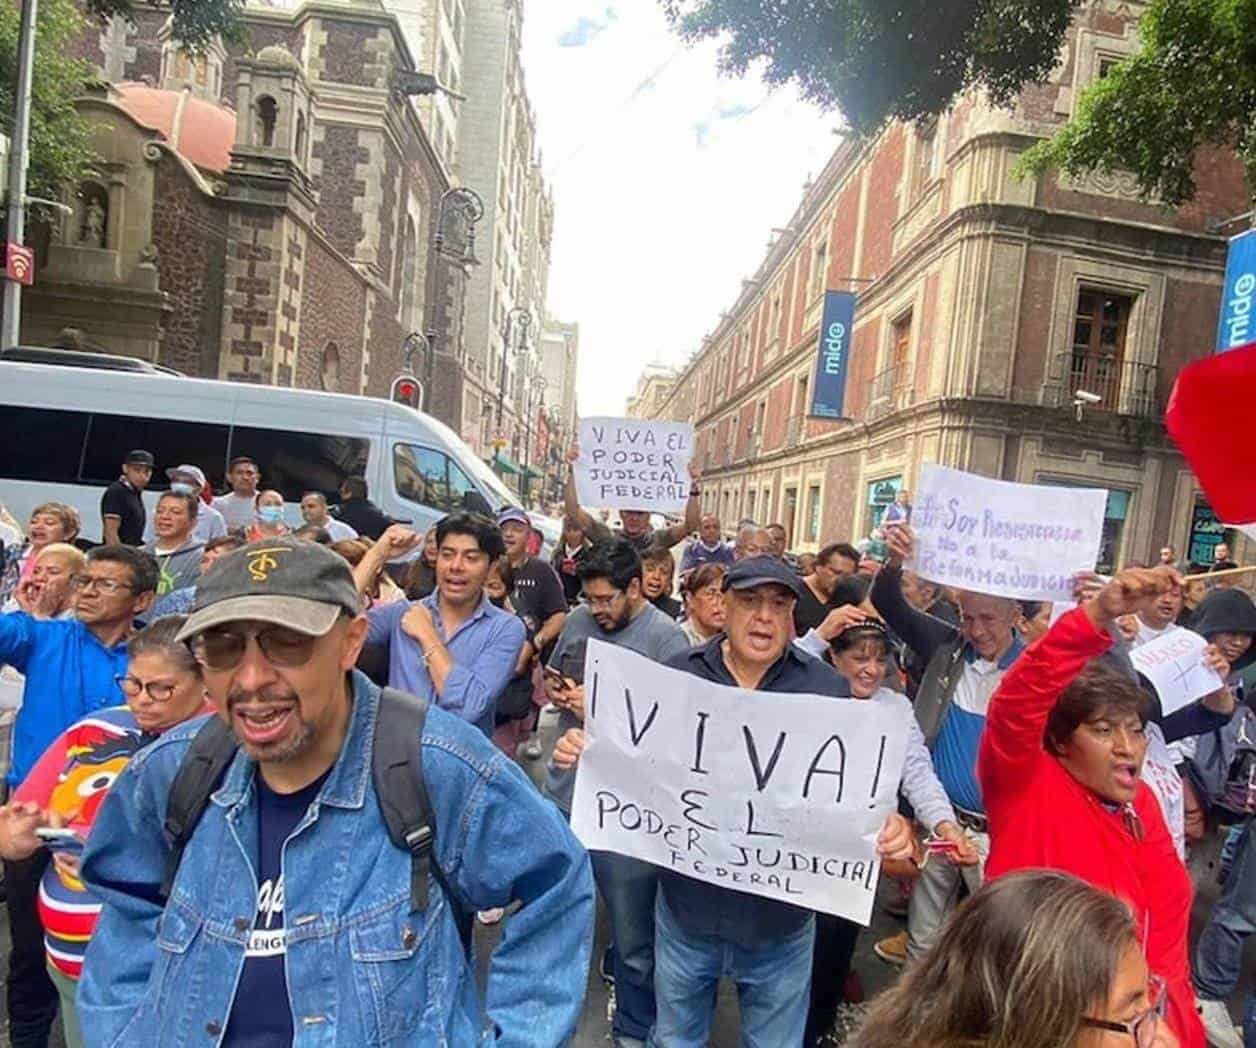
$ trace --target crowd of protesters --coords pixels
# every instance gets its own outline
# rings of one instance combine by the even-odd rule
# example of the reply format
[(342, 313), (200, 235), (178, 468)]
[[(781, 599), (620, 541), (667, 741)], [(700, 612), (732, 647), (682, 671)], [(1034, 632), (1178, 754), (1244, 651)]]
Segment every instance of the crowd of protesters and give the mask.
[[(249, 457), (232, 460), (220, 495), (197, 464), (174, 464), (150, 515), (142, 497), (159, 463), (142, 448), (127, 454), (99, 506), (104, 544), (84, 549), (78, 512), (56, 501), (37, 506), (25, 524), (0, 517), (0, 702), (13, 716), (0, 833), (11, 944), (6, 991), (11, 1044), (45, 1046), (59, 1011), (68, 1045), (480, 1044), (560, 1045), (573, 1037), (593, 964), (610, 991), (607, 1036), (620, 1048), (706, 1045), (722, 978), (736, 985), (742, 1044), (1056, 1048), (1238, 1048), (1245, 1040), (1229, 1009), (1246, 1007), (1247, 1048), (1256, 1048), (1256, 1003), (1235, 1001), (1245, 940), (1256, 928), (1256, 714), (1246, 701), (1244, 673), (1256, 658), (1256, 605), (1226, 577), (1200, 580), (1165, 546), (1156, 566), (1077, 576), (1076, 609), (941, 587), (906, 570), (915, 543), (906, 492), (887, 510), (875, 547), (837, 540), (795, 557), (782, 525), (704, 515), (697, 475), (682, 519), (656, 527), (649, 512), (622, 509), (614, 529), (581, 506), (568, 481), (561, 540), (547, 554), (525, 510), (450, 514), (424, 534), (392, 521), (370, 502), (365, 480), (348, 476), (337, 492), (304, 492), (298, 525)], [(904, 918), (903, 931), (873, 944), (904, 975), (865, 1009), (852, 965), (859, 924), (693, 879), (622, 854), (584, 850), (567, 825), (585, 739), (585, 651), (591, 639), (622, 647), (682, 674), (763, 694), (796, 693), (912, 709), (899, 776), (900, 807), (879, 830), (883, 905)], [(1129, 653), (1182, 624), (1202, 635), (1223, 688), (1168, 714)], [(1221, 893), (1195, 941), (1188, 936), (1194, 884), (1218, 877)], [(481, 982), (472, 955), (476, 923), (502, 926)], [(611, 934), (605, 952), (592, 956), (595, 897), (600, 896)], [(1223, 544), (1207, 570), (1237, 568)]]

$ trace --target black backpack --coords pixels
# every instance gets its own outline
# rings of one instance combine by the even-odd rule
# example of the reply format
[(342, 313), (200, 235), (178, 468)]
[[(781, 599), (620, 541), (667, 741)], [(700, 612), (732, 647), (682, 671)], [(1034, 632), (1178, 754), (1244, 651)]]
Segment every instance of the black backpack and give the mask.
[[(436, 877), (453, 907), (460, 930), (459, 907), (439, 864), (432, 861), (435, 825), (422, 768), (420, 741), (427, 711), (427, 702), (387, 687), (381, 693), (373, 743), (372, 774), (379, 804), (392, 844), (412, 855), (410, 897), (412, 912), (424, 912), (428, 904), (428, 871)], [(169, 853), (161, 890), (163, 900), (169, 897), (183, 852), (239, 747), (228, 725), (214, 715), (199, 729), (172, 783), (163, 834)]]

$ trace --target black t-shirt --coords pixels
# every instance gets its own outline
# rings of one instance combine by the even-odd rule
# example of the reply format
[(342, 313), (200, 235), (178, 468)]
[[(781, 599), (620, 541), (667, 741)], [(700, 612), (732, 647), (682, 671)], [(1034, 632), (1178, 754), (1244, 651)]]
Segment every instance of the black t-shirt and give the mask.
[(138, 546), (142, 544), (146, 520), (146, 514), (141, 495), (129, 482), (122, 478), (107, 486), (101, 500), (102, 525), (104, 516), (110, 515), (120, 517), (118, 533), (120, 542), (127, 545)]
[(530, 556), (521, 566), (513, 568), (514, 588), (511, 594), (511, 604), (527, 628), (529, 636), (533, 636), (555, 612), (567, 612), (568, 606), (562, 584), (553, 568), (547, 562)]
[(810, 630), (819, 626), (828, 614), (829, 608), (827, 603), (822, 603), (804, 581), (801, 595), (795, 603), (794, 614), (795, 631), (798, 637), (802, 637)]
[(256, 776), (258, 811), (258, 873), (259, 887), (256, 916), (223, 1042), (224, 1048), (272, 1048), (293, 1043), (294, 1029), (286, 983), (285, 964), (284, 882), (281, 867), (281, 851), (284, 843), (302, 818), (330, 773), (330, 769), (312, 783), (294, 794), (279, 794), (269, 788), (260, 775)]
[(651, 601), (654, 606), (670, 618), (674, 620), (678, 619), (682, 610), (682, 604), (677, 600), (666, 594), (662, 594)]

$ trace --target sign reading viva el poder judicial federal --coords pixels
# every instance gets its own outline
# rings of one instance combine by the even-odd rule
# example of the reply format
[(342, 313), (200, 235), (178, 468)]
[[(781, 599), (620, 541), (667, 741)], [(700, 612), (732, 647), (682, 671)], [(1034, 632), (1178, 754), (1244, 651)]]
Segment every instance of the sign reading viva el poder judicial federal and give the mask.
[(856, 299), (854, 293), (827, 291), (825, 297), (823, 316), (820, 330), (817, 362), (812, 386), (813, 390), (809, 414), (814, 417), (836, 419), (844, 417), (844, 402)]
[(730, 889), (774, 899), (868, 924), (880, 868), (875, 840), (896, 803), (912, 709), (906, 701), (889, 708), (852, 699), (748, 691), (707, 682), (678, 670), (668, 669), (630, 651), (594, 640), (588, 644), (585, 673), (586, 747), (579, 762), (572, 807), (571, 827), (587, 848), (634, 856), (668, 870)]
[(689, 467), (694, 445), (692, 425), (684, 423), (603, 417), (581, 419), (579, 431), (579, 456), (572, 468), (579, 502), (587, 506), (660, 512), (684, 512), (692, 484)]

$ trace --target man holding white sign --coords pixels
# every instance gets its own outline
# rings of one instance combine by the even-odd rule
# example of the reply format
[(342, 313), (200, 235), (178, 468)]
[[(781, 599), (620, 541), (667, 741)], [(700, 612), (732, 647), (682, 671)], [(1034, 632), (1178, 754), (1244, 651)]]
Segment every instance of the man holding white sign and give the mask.
[[(571, 471), (564, 492), (565, 516), (578, 522), (595, 544), (612, 536), (608, 529), (582, 509), (581, 504), (619, 510), (621, 527), (612, 537), (628, 539), (640, 554), (657, 545), (671, 548), (699, 529), (701, 521), (700, 474), (692, 460), (693, 440), (692, 427), (686, 425), (611, 418), (589, 418), (581, 421), (580, 441), (572, 443), (567, 456)], [(651, 512), (684, 512), (683, 522), (656, 531), (650, 524)]]
[[(674, 681), (662, 703), (644, 668), (634, 665), (626, 683), (621, 670), (588, 708), (593, 745), (611, 758), (577, 781), (572, 827), (592, 848), (612, 844), (647, 851), (663, 867), (656, 916), (655, 986), (659, 1017), (649, 1043), (660, 1048), (697, 1048), (707, 1043), (721, 976), (738, 984), (744, 1044), (797, 1045), (802, 1041), (808, 1009), (815, 908), (868, 919), (879, 856), (907, 860), (914, 851), (910, 825), (893, 810), (907, 737), (868, 708), (838, 702), (828, 711), (816, 697), (848, 698), (851, 689), (839, 674), (791, 644), (792, 611), (801, 585), (797, 575), (772, 556), (744, 558), (726, 575), (726, 634), (673, 660), (670, 666), (726, 689), (698, 686), (676, 698)], [(623, 753), (637, 757), (634, 797), (602, 787), (599, 780)], [(573, 766), (585, 745), (585, 733), (573, 730), (561, 739), (554, 759)], [(729, 691), (807, 695), (774, 701)], [(596, 673), (602, 656), (591, 650), (589, 663)], [(741, 786), (731, 786), (725, 776), (741, 776)]]

